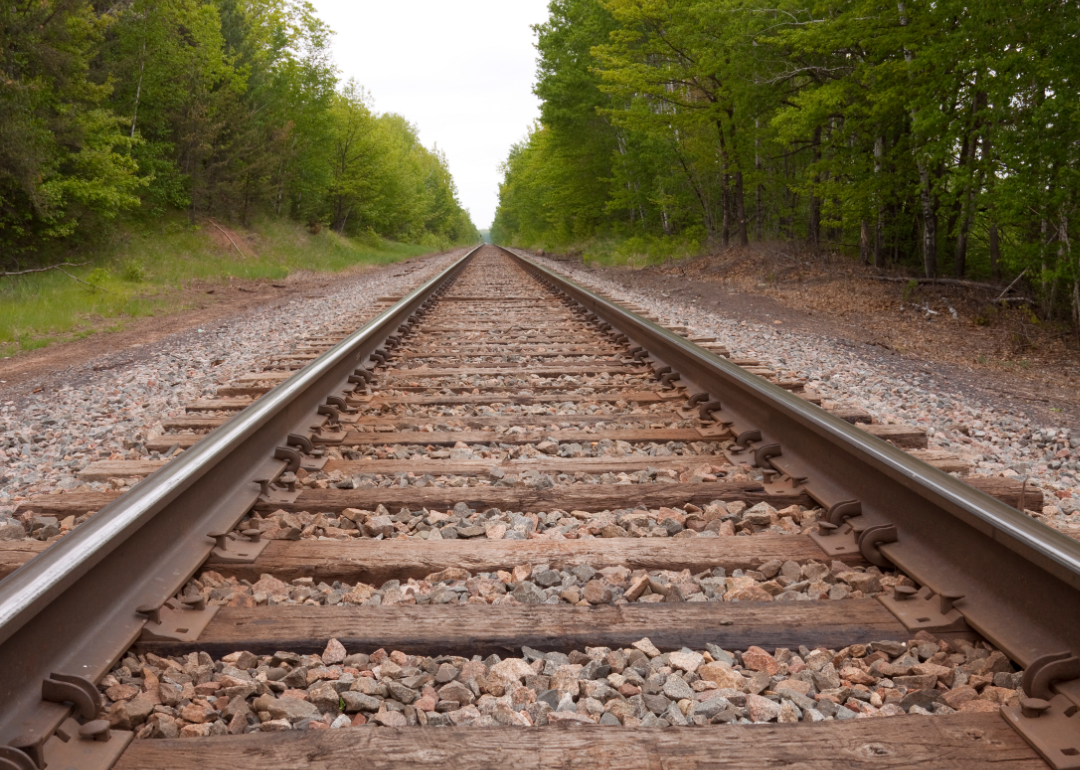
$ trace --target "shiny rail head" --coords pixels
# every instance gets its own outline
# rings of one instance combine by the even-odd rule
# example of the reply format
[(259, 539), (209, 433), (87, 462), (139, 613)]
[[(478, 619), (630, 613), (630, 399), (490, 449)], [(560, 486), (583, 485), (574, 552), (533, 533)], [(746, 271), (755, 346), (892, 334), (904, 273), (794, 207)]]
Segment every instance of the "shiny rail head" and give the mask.
[(0, 642), (8, 638), (41, 607), (111, 553), (128, 535), (142, 527), (182, 492), (198, 482), (210, 469), (249, 439), (273, 417), (289, 407), (294, 400), (344, 360), (355, 355), (364, 344), (386, 332), (386, 325), (431, 294), (433, 290), (456, 275), (480, 247), (478, 246), (406, 296), (224, 423), (182, 454), (96, 514), (89, 520), (0, 582)]
[(649, 320), (598, 295), (577, 283), (505, 247), (499, 247), (548, 280), (572, 292), (609, 315), (647, 331), (669, 351), (675, 351), (724, 377), (727, 385), (737, 387), (754, 397), (768, 402), (802, 427), (829, 438), (845, 452), (862, 457), (868, 464), (876, 466), (907, 487), (918, 491), (947, 510), (961, 509), (998, 530), (1004, 537), (1013, 538), (1080, 577), (1080, 543), (1038, 522), (954, 477), (861, 430), (769, 382)]
[(762, 429), (768, 441), (781, 441), (785, 464), (798, 469), (808, 493), (822, 501), (822, 492), (840, 493), (859, 502), (862, 530), (892, 533), (874, 546), (874, 553), (942, 596), (966, 594), (958, 606), (968, 624), (1024, 666), (1047, 654), (1068, 650), (1080, 654), (1080, 544), (990, 496), (851, 425), (529, 259), (507, 251), (529, 269), (599, 316), (646, 350), (655, 365), (670, 365), (697, 390), (718, 398), (741, 425)]

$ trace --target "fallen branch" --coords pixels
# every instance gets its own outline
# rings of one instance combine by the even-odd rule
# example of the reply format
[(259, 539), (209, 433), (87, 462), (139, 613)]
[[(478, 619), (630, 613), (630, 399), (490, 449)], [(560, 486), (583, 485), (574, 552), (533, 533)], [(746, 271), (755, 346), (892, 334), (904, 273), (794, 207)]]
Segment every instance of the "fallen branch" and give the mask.
[[(999, 286), (992, 284), (958, 279), (940, 278), (933, 279), (927, 278), (907, 278), (887, 276), (871, 276), (874, 280), (904, 283), (914, 282), (920, 285), (927, 284), (934, 284), (955, 285), (963, 287), (985, 289), (997, 291)], [(1033, 302), (1030, 298), (1021, 296), (1015, 297), (1004, 297), (1023, 276), (1027, 271), (1026, 267), (991, 303), (1006, 302)]]
[(875, 280), (908, 284), (914, 282), (920, 285), (938, 284), (943, 285), (955, 285), (970, 288), (979, 288), (997, 291), (999, 287), (997, 285), (960, 279), (940, 278), (909, 278), (875, 275), (871, 277)]
[(1000, 301), (1009, 291), (1023, 276), (1027, 272), (1028, 268), (1025, 268), (1001, 293), (995, 301)]
[(0, 273), (0, 277), (10, 277), (34, 273), (45, 272), (51, 270), (58, 270), (72, 277), (72, 276), (61, 268), (65, 267), (72, 267), (85, 266), (89, 262), (77, 263), (65, 263), (38, 268), (32, 268), (24, 270), (4, 272)]
[(73, 280), (90, 288), (95, 291), (101, 291), (107, 293), (113, 293), (113, 292), (103, 287), (91, 284), (58, 267), (57, 269)]
[(212, 224), (224, 234), (236, 249), (241, 255), (242, 257), (246, 258), (247, 256), (240, 248), (233, 239), (231, 235), (215, 221), (213, 219), (209, 219), (210, 223)]

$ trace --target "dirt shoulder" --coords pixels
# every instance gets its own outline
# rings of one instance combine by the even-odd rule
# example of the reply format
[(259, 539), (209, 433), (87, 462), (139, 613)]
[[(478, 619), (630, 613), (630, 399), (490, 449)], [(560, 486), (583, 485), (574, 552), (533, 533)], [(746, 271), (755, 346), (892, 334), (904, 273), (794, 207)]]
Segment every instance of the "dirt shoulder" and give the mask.
[(870, 270), (857, 265), (818, 265), (792, 257), (744, 250), (742, 254), (712, 255), (658, 267), (639, 268), (585, 268), (622, 286), (732, 320), (781, 325), (785, 331), (810, 333), (864, 353), (892, 372), (919, 370), (962, 392), (966, 397), (1061, 427), (1080, 428), (1080, 354), (1073, 339), (1061, 331), (1036, 322), (1018, 310), (994, 311), (985, 291), (935, 285), (912, 289), (902, 282), (884, 282), (870, 278)]
[(190, 308), (167, 314), (127, 319), (121, 331), (100, 331), (80, 339), (55, 343), (44, 348), (20, 353), (0, 361), (0, 401), (53, 385), (61, 375), (66, 381), (80, 371), (98, 372), (135, 362), (168, 344), (171, 339), (179, 339), (205, 326), (219, 325), (250, 311), (283, 308), (295, 299), (320, 297), (332, 290), (347, 288), (350, 283), (381, 273), (395, 276), (410, 273), (437, 254), (406, 259), (389, 265), (361, 266), (341, 273), (329, 274), (298, 272), (279, 280), (233, 280), (226, 284), (192, 284), (175, 293), (175, 306)]

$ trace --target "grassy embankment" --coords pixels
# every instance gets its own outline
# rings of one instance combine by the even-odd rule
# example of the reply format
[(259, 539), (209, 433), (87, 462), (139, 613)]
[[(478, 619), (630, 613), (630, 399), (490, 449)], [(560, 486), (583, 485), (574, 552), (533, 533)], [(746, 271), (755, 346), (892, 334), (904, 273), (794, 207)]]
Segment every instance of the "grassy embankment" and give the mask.
[(226, 284), (232, 279), (281, 280), (294, 271), (339, 272), (356, 266), (386, 264), (433, 251), (431, 247), (396, 243), (380, 239), (367, 242), (344, 237), (327, 230), (314, 235), (295, 223), (278, 220), (261, 221), (255, 229), (236, 231), (207, 222), (195, 227), (178, 218), (154, 227), (127, 228), (108, 246), (86, 256), (65, 259), (74, 262), (88, 261), (87, 266), (64, 268), (70, 275), (55, 271), (0, 279), (0, 357), (99, 332), (120, 330), (132, 318), (176, 312), (193, 306), (196, 294), (184, 291), (193, 285)]
[(672, 237), (635, 236), (627, 238), (597, 237), (572, 245), (560, 244), (535, 244), (530, 248), (544, 248), (550, 255), (567, 254), (581, 258), (584, 264), (607, 267), (624, 266), (636, 268), (661, 264), (699, 255), (704, 252), (701, 243), (694, 239)]

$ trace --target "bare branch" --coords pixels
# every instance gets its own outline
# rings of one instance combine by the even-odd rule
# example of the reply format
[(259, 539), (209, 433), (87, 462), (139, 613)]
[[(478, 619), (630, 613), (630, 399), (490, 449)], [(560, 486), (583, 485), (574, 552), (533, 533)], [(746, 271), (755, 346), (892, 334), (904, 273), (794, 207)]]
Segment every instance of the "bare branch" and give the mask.
[(76, 263), (64, 263), (38, 268), (33, 268), (17, 271), (4, 272), (0, 273), (0, 277), (7, 277), (23, 275), (27, 274), (44, 272), (52, 270), (58, 270), (67, 274), (66, 271), (61, 270), (62, 267), (72, 267), (85, 266), (88, 262)]
[(247, 256), (240, 248), (229, 233), (223, 228), (211, 217), (208, 221), (212, 224), (227, 237), (230, 242), (242, 257), (247, 258)]

